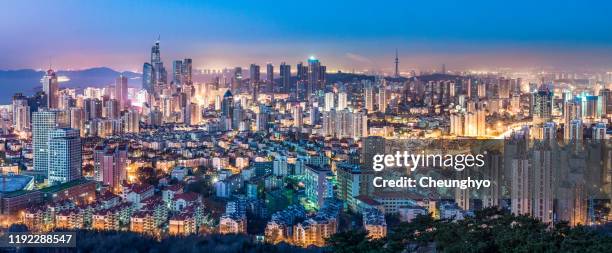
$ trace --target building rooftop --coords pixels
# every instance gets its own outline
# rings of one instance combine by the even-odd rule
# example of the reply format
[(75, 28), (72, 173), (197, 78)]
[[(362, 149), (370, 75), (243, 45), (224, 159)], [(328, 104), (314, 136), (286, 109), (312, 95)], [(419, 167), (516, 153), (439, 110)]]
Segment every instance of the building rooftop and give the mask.
[(20, 175), (8, 175), (4, 176), (0, 176), (0, 192), (4, 193), (17, 191), (22, 190), (27, 190), (28, 185), (32, 182), (33, 178), (32, 176)]

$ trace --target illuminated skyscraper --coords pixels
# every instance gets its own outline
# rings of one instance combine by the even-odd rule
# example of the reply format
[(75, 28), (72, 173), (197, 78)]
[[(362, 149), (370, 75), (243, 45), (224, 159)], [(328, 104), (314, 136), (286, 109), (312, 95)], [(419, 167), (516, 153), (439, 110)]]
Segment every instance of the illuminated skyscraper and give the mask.
[(308, 61), (308, 82), (307, 86), (306, 95), (309, 100), (311, 99), (311, 95), (315, 92), (324, 88), (326, 75), (326, 67), (321, 65), (320, 61), (314, 57), (310, 57)]
[(177, 85), (178, 85), (182, 84), (183, 74), (183, 62), (180, 60), (175, 60), (173, 63), (173, 83)]
[(193, 84), (192, 75), (193, 69), (192, 64), (192, 59), (188, 58), (185, 58), (182, 63), (182, 80), (181, 80), (183, 84)]
[(280, 73), (281, 85), (280, 89), (282, 92), (286, 92), (289, 91), (291, 82), (291, 66), (287, 64), (284, 62), (282, 62), (280, 66)]
[(143, 79), (142, 88), (145, 89), (149, 94), (150, 95), (154, 95), (154, 89), (156, 82), (156, 76), (154, 72), (155, 72), (153, 67), (154, 66), (149, 63), (144, 63), (143, 68), (143, 74), (142, 81)]
[(347, 108), (348, 108), (348, 102), (347, 93), (345, 92), (342, 92), (338, 93), (338, 100), (336, 110), (343, 110)]
[(32, 129), (33, 155), (34, 173), (35, 171), (37, 181), (41, 181), (46, 178), (48, 174), (49, 158), (49, 133), (53, 130), (58, 127), (58, 119), (59, 111), (53, 110), (44, 110), (32, 113)]
[(12, 116), (13, 122), (13, 127), (15, 131), (22, 132), (30, 130), (30, 107), (28, 106), (28, 102), (27, 98), (20, 93), (18, 93), (13, 96), (12, 109), (13, 114)]
[(49, 69), (46, 73), (41, 80), (43, 92), (47, 95), (47, 108), (58, 108), (59, 92), (59, 87), (58, 78), (56, 74), (53, 70)]
[(335, 94), (332, 92), (328, 92), (326, 93), (325, 94), (325, 100), (324, 107), (325, 105), (324, 111), (328, 112), (329, 111), (335, 107)]
[(532, 103), (531, 112), (533, 119), (533, 124), (541, 124), (552, 120), (553, 96), (552, 92), (547, 89), (540, 89), (540, 90), (532, 94)]
[(82, 158), (80, 133), (78, 129), (66, 128), (58, 128), (49, 131), (48, 138), (48, 153), (49, 157), (48, 162), (48, 176), (49, 184), (52, 185), (69, 182), (81, 178)]
[(128, 80), (126, 76), (120, 75), (115, 81), (115, 98), (118, 102), (120, 111), (121, 110), (123, 110), (129, 107), (128, 94)]
[(249, 70), (250, 85), (251, 85), (253, 101), (257, 101), (260, 91), (260, 66), (255, 64), (251, 64)]
[(274, 66), (270, 63), (269, 62), (266, 66), (266, 75), (267, 89), (265, 90), (272, 91), (274, 87)]
[(372, 85), (368, 83), (364, 88), (364, 95), (365, 109), (366, 109), (368, 113), (370, 113), (374, 112), (374, 91)]
[(592, 135), (594, 140), (607, 140), (607, 128), (606, 123), (602, 122), (597, 122), (593, 127), (593, 133)]

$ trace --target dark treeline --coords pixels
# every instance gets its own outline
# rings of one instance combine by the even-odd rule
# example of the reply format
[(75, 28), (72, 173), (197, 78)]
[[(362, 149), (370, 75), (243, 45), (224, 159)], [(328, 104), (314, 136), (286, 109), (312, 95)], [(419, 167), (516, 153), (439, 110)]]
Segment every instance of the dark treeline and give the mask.
[(485, 209), (475, 213), (475, 217), (470, 217), (460, 221), (435, 220), (428, 216), (419, 216), (409, 223), (403, 223), (389, 229), (387, 238), (369, 241), (364, 231), (348, 231), (334, 235), (328, 241), (332, 251), (341, 253), (364, 252), (479, 252), (485, 253), (494, 252), (612, 252), (612, 237), (604, 231), (598, 231), (585, 226), (570, 227), (565, 223), (560, 223), (552, 227), (528, 216), (516, 216), (497, 209)]

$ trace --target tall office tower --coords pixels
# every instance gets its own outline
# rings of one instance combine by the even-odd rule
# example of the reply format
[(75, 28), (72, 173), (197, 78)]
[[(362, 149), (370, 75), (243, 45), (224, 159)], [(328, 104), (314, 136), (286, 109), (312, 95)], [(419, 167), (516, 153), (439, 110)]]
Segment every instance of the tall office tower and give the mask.
[(142, 88), (146, 90), (150, 96), (154, 96), (155, 94), (155, 85), (157, 81), (156, 79), (156, 75), (152, 64), (148, 63), (144, 63), (143, 67)]
[(251, 64), (249, 68), (249, 72), (250, 84), (252, 92), (253, 101), (257, 101), (259, 93), (260, 93), (260, 66), (255, 64)]
[(153, 74), (155, 77), (156, 85), (160, 85), (168, 83), (167, 82), (167, 72), (165, 68), (161, 59), (160, 48), (160, 44), (159, 37), (158, 39), (152, 47), (151, 52), (151, 62), (150, 62), (154, 69)]
[(335, 107), (335, 94), (332, 92), (328, 92), (324, 94), (326, 95), (325, 96), (324, 111), (328, 112), (329, 111)]
[(193, 84), (192, 74), (193, 70), (192, 63), (192, 59), (188, 58), (185, 58), (182, 63), (182, 76), (181, 83), (184, 84)]
[(33, 162), (35, 175), (37, 181), (41, 181), (47, 178), (48, 173), (49, 153), (49, 133), (58, 127), (58, 119), (59, 111), (55, 110), (40, 110), (42, 111), (33, 112), (32, 117), (32, 128)]
[(296, 104), (292, 109), (293, 119), (293, 127), (300, 128), (302, 127), (304, 123), (303, 120), (303, 112), (302, 108), (300, 104)]
[(268, 86), (267, 90), (272, 91), (274, 87), (274, 67), (272, 63), (268, 63), (266, 66), (266, 79)]
[(151, 64), (155, 65), (157, 63), (161, 62), (160, 48), (160, 44), (159, 37), (158, 39), (152, 47), (151, 50), (151, 58), (150, 60)]
[(128, 80), (126, 76), (120, 75), (115, 81), (115, 98), (118, 102), (120, 111), (121, 110), (123, 110), (129, 107), (128, 98)]
[(176, 85), (180, 85), (182, 84), (183, 74), (183, 62), (180, 60), (175, 60), (173, 63), (173, 83)]
[(543, 90), (542, 88), (536, 92), (532, 93), (532, 101), (531, 112), (533, 119), (533, 124), (541, 124), (552, 120), (553, 97), (553, 93), (549, 90), (544, 88)]
[(320, 61), (314, 57), (310, 57), (308, 61), (308, 80), (306, 94), (307, 98), (311, 99), (311, 95), (317, 91), (323, 89), (325, 84), (326, 67), (321, 65)]
[(290, 88), (291, 80), (291, 66), (287, 64), (283, 61), (280, 66), (280, 73), (281, 85), (280, 90), (283, 92), (288, 92)]
[(50, 185), (54, 185), (69, 182), (81, 178), (82, 159), (82, 155), (80, 133), (79, 129), (65, 128), (58, 128), (49, 131), (48, 138), (48, 179)]
[(121, 182), (127, 178), (127, 158), (128, 148), (126, 144), (121, 144), (115, 147), (111, 147), (97, 146), (94, 150), (94, 179), (97, 181), (109, 186), (112, 190), (116, 191), (120, 186)]
[(374, 97), (373, 92), (374, 94), (373, 88), (371, 84), (367, 84), (365, 88), (364, 86), (364, 93), (365, 109), (366, 109), (368, 113), (370, 113), (374, 112)]
[(345, 92), (342, 92), (338, 93), (338, 100), (336, 110), (343, 110), (347, 108), (348, 108), (348, 102), (347, 93)]
[(583, 138), (583, 130), (582, 121), (579, 119), (575, 119), (570, 122), (569, 129), (569, 133), (567, 139), (566, 137), (566, 141), (573, 141), (582, 140)]
[(598, 122), (593, 126), (593, 130), (592, 138), (595, 140), (608, 140), (607, 135), (607, 126), (605, 122)]
[(386, 86), (382, 86), (379, 88), (378, 99), (378, 109), (379, 111), (384, 113), (386, 112), (388, 103), (387, 100)]
[(321, 116), (318, 107), (311, 107), (309, 111), (309, 124), (313, 126), (319, 124), (320, 122), (320, 118)]
[(252, 85), (253, 87), (255, 83), (259, 83), (260, 81), (260, 66), (255, 64), (251, 64), (249, 68), (249, 75), (251, 87)]
[(306, 66), (301, 62), (297, 64), (297, 76), (296, 76), (298, 81), (307, 81), (308, 79), (308, 66)]
[(240, 67), (235, 67), (234, 69), (233, 76), (231, 82), (231, 87), (230, 89), (235, 92), (239, 89), (243, 88), (242, 87), (242, 78), (243, 80), (242, 68)]
[(59, 92), (59, 86), (58, 79), (56, 74), (53, 70), (49, 69), (45, 74), (41, 80), (43, 92), (47, 95), (47, 99), (46, 103), (48, 108), (58, 108)]
[(232, 118), (233, 110), (234, 105), (233, 96), (230, 90), (227, 90), (224, 95), (223, 98), (221, 105), (221, 115), (227, 117), (231, 119)]
[(400, 76), (399, 67), (399, 62), (398, 51), (396, 48), (395, 53), (395, 62), (394, 60), (395, 66), (394, 77), (397, 78), (401, 77)]
[(237, 103), (233, 108), (233, 109), (230, 128), (233, 130), (237, 130), (242, 131), (240, 128), (241, 123), (243, 123), (244, 119), (244, 111), (240, 103)]
[(30, 108), (28, 104), (28, 99), (20, 93), (16, 93), (13, 97), (12, 107), (13, 117), (12, 116), (13, 129), (18, 132), (27, 132), (30, 128)]

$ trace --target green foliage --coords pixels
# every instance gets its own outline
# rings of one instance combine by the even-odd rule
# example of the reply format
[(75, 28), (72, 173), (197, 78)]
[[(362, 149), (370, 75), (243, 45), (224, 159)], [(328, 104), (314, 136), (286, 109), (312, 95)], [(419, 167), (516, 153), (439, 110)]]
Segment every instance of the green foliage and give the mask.
[(516, 216), (494, 208), (489, 208), (475, 213), (474, 217), (459, 221), (441, 220), (434, 220), (429, 216), (419, 216), (409, 223), (402, 223), (398, 226), (390, 229), (388, 236), (382, 240), (368, 241), (364, 232), (350, 231), (338, 234), (329, 239), (329, 243), (334, 252), (410, 252), (430, 249), (434, 247), (440, 252), (610, 252), (612, 248), (612, 237), (598, 233), (590, 228), (580, 226), (572, 228), (566, 223), (560, 223), (552, 227), (537, 220), (526, 216)]
[(329, 238), (328, 238), (327, 242), (333, 252), (344, 253), (366, 252), (369, 253), (381, 252), (385, 252), (383, 240), (370, 240), (367, 236), (367, 232), (351, 230), (346, 232), (336, 234)]

